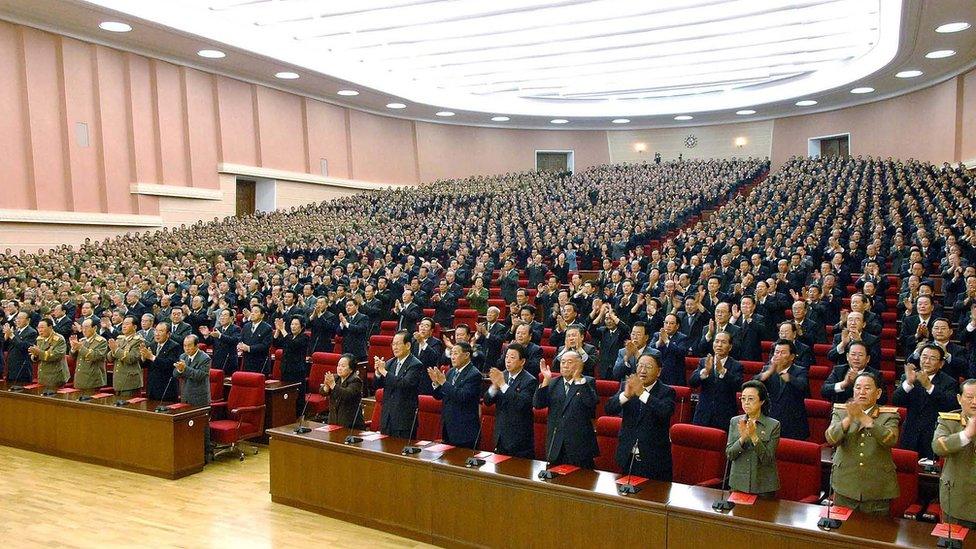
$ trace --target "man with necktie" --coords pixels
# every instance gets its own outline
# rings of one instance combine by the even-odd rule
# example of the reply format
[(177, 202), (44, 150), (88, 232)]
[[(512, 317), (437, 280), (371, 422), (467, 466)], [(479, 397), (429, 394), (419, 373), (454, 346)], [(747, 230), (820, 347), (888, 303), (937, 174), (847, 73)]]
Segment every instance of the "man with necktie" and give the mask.
[(244, 324), (241, 336), (241, 341), (237, 347), (244, 355), (243, 366), (245, 371), (252, 372), (259, 372), (270, 375), (269, 358), (269, 352), (273, 337), (271, 326), (264, 321), (264, 308), (258, 304), (251, 308), (250, 321)]
[(464, 342), (459, 342), (452, 347), (451, 354), (452, 367), (446, 374), (436, 367), (431, 367), (426, 370), (433, 387), (433, 397), (444, 402), (442, 414), (442, 428), (443, 440), (450, 445), (475, 449), (480, 433), (479, 402), (481, 382), (481, 373), (471, 365), (471, 346)]
[(534, 408), (549, 408), (547, 429), (546, 458), (551, 464), (568, 464), (590, 469), (594, 468), (594, 458), (600, 454), (593, 425), (593, 419), (598, 401), (594, 378), (582, 375), (583, 359), (574, 351), (568, 351), (563, 355), (560, 370), (560, 377), (553, 381), (550, 368), (544, 361), (539, 364), (543, 378), (534, 396), (533, 403)]
[[(525, 370), (526, 358), (525, 346), (518, 343), (511, 343), (505, 353), (505, 373), (495, 367), (489, 370), (491, 385), (484, 395), (485, 405), (495, 405), (495, 420), (493, 434), (493, 448), (496, 453), (530, 459), (534, 459), (534, 416), (532, 406), (533, 397), (538, 386), (538, 382), (535, 376)], [(520, 326), (520, 330), (528, 331), (527, 327)]]
[(408, 439), (413, 438), (413, 430), (418, 407), (418, 385), (423, 373), (422, 363), (410, 353), (410, 332), (400, 331), (394, 335), (391, 346), (394, 357), (385, 362), (379, 357), (374, 357), (375, 379), (376, 388), (384, 390), (380, 423), (380, 432), (391, 436)]

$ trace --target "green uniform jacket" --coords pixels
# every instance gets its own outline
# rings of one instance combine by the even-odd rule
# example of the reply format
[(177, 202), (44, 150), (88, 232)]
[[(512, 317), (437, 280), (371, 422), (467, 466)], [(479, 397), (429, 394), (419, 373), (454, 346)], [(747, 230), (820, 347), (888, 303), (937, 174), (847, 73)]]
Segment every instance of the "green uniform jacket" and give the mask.
[(59, 387), (68, 382), (69, 372), (66, 359), (66, 343), (63, 336), (54, 332), (49, 338), (38, 337), (36, 344), (40, 351), (39, 357), (38, 378), (39, 383), (46, 387)]
[(107, 384), (106, 361), (109, 350), (107, 340), (95, 333), (91, 338), (81, 338), (79, 350), (71, 352), (76, 358), (74, 382), (74, 387), (80, 389), (91, 389), (103, 387)]
[(835, 447), (831, 477), (831, 486), (838, 493), (856, 501), (894, 499), (900, 492), (891, 450), (898, 442), (898, 425), (900, 417), (895, 407), (877, 407), (872, 411), (873, 425), (870, 429), (860, 429), (860, 422), (852, 422), (848, 430), (844, 431), (840, 422), (848, 415), (844, 404), (835, 404), (831, 422), (825, 434), (828, 444)]
[(775, 457), (780, 437), (780, 421), (761, 414), (757, 421), (758, 442), (754, 444), (749, 439), (744, 444), (740, 442), (738, 422), (745, 414), (731, 418), (726, 455), (731, 462), (729, 485), (732, 490), (755, 494), (778, 491), (780, 485)]
[(965, 446), (961, 445), (960, 434), (968, 421), (976, 421), (972, 418), (964, 419), (960, 411), (948, 413), (940, 413), (932, 444), (933, 449), (938, 456), (945, 458), (941, 479), (948, 482), (951, 486), (947, 487), (945, 482), (940, 482), (940, 502), (943, 510), (954, 518), (969, 521), (976, 521), (976, 439)]
[(121, 336), (117, 339), (118, 343), (116, 350), (109, 353), (109, 357), (113, 359), (114, 366), (113, 373), (113, 388), (117, 391), (130, 391), (143, 387), (143, 377), (140, 359), (140, 350), (145, 344), (144, 339), (136, 333), (131, 336)]

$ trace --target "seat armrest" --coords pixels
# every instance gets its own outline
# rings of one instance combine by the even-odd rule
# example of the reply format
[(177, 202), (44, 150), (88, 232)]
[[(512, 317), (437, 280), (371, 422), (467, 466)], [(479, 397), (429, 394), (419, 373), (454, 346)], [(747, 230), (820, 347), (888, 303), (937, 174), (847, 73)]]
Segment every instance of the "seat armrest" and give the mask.
[(263, 411), (267, 406), (263, 404), (256, 406), (251, 406), (236, 408), (231, 410), (231, 413), (235, 415), (242, 413), (252, 412), (259, 411)]
[(721, 487), (722, 483), (721, 479), (717, 478), (713, 478), (708, 480), (697, 483), (696, 486), (719, 488)]

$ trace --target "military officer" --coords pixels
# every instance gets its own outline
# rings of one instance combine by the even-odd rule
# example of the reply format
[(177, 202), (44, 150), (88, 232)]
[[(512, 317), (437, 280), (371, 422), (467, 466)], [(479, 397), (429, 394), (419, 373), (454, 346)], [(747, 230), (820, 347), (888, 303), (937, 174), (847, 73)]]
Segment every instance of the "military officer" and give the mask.
[(126, 316), (121, 325), (122, 332), (121, 336), (108, 342), (110, 350), (109, 357), (114, 361), (113, 380), (113, 387), (118, 395), (122, 397), (129, 397), (134, 395), (143, 385), (142, 369), (140, 360), (141, 356), (141, 350), (145, 345), (145, 340), (137, 334), (134, 317)]
[(78, 389), (93, 389), (105, 386), (107, 382), (106, 365), (106, 358), (109, 352), (108, 341), (98, 334), (91, 319), (85, 319), (81, 325), (83, 336), (81, 340), (71, 339), (71, 353), (76, 359), (76, 364), (74, 382), (74, 387)]
[(59, 388), (68, 381), (69, 373), (65, 356), (67, 347), (63, 336), (53, 330), (53, 321), (46, 317), (40, 320), (38, 324), (38, 337), (35, 345), (27, 349), (33, 359), (38, 362), (38, 382), (46, 388)]
[(976, 379), (969, 379), (962, 384), (962, 394), (957, 397), (961, 407), (958, 411), (940, 413), (932, 445), (933, 449), (938, 456), (945, 458), (940, 485), (940, 500), (945, 522), (960, 524), (971, 529), (976, 528)]
[(889, 512), (890, 501), (900, 494), (891, 449), (897, 444), (899, 416), (896, 407), (881, 407), (876, 404), (882, 391), (876, 376), (872, 372), (863, 371), (855, 378), (853, 399), (845, 404), (835, 404), (831, 422), (825, 434), (827, 442), (835, 448), (831, 484), (834, 491), (834, 502), (838, 505), (872, 514), (885, 514)]

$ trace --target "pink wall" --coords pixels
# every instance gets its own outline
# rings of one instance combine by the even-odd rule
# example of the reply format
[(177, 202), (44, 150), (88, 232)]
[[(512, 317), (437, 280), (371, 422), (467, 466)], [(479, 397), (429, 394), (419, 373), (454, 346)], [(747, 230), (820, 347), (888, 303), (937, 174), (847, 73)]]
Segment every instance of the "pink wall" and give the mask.
[(959, 119), (959, 160), (965, 161), (976, 160), (976, 69), (960, 77), (963, 89), (959, 99), (960, 114)]
[(807, 155), (808, 138), (850, 132), (850, 152), (854, 155), (869, 155), (899, 158), (912, 158), (939, 163), (946, 161), (960, 160), (955, 154), (957, 99), (957, 77), (944, 83), (909, 94), (860, 106), (809, 115), (775, 119), (771, 157), (775, 168), (792, 155)]
[(417, 127), (421, 180), (427, 181), (481, 174), (494, 174), (534, 169), (535, 161), (535, 150), (573, 150), (576, 169), (609, 162), (609, 147), (605, 131), (562, 131), (494, 129), (418, 122)]

